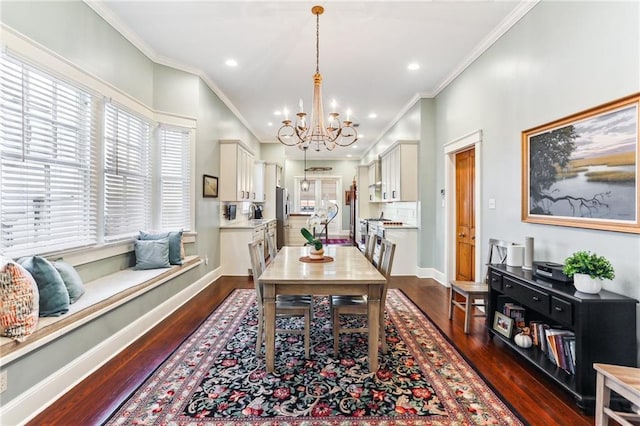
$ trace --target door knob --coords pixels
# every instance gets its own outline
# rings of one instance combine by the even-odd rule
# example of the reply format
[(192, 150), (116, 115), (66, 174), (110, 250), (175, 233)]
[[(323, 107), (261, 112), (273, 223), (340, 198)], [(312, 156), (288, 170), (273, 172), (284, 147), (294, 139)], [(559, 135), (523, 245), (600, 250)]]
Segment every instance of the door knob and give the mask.
[(466, 235), (463, 233), (459, 233), (458, 236), (462, 238)]

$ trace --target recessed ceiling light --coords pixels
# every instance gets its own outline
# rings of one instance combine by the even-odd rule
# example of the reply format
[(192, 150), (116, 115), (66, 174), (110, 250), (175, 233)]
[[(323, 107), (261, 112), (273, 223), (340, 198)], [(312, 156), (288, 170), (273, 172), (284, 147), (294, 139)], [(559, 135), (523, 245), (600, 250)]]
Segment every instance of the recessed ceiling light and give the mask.
[(276, 116), (278, 116), (282, 115), (282, 112), (279, 110), (275, 110), (273, 114)]
[(417, 70), (421, 67), (420, 66), (418, 63), (410, 63), (407, 67), (407, 69), (412, 71)]
[(372, 119), (375, 118), (377, 118), (377, 114), (373, 112), (369, 114), (368, 117)]
[(365, 135), (361, 134), (359, 135), (358, 136), (359, 140), (360, 139), (365, 137)]
[(268, 122), (267, 124), (268, 126), (272, 126), (274, 124), (272, 122)]
[(226, 65), (230, 67), (235, 67), (239, 64), (238, 63), (236, 60), (232, 59), (227, 59), (225, 62)]
[(352, 145), (353, 150), (354, 149), (357, 149), (358, 147), (358, 145)]
[(347, 157), (350, 158), (353, 156), (351, 154), (347, 154)]

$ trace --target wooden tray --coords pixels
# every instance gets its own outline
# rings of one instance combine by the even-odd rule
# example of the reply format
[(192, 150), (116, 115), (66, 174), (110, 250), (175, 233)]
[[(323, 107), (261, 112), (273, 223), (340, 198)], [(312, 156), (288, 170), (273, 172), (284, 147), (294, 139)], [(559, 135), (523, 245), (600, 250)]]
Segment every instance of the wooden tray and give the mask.
[(299, 261), (307, 263), (326, 263), (333, 262), (334, 258), (330, 256), (323, 256), (323, 258), (319, 259), (312, 259), (308, 256), (304, 256), (299, 258)]

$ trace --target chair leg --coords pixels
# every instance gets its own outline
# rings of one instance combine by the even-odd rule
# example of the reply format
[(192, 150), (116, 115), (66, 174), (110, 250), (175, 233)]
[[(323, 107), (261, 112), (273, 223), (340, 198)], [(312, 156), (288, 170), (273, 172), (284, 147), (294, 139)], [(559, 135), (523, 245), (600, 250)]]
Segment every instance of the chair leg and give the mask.
[(264, 314), (260, 306), (258, 309), (258, 327), (256, 341), (256, 356), (259, 357), (261, 356), (261, 352), (263, 337), (263, 318)]
[(338, 355), (339, 337), (339, 313), (332, 309), (332, 315), (333, 331), (334, 355), (336, 356)]
[(454, 294), (453, 287), (454, 286), (450, 285), (449, 292), (449, 319), (451, 320), (453, 315), (454, 301)]
[(310, 356), (310, 312), (306, 311), (304, 316), (305, 322), (304, 340), (305, 350), (305, 355), (308, 360)]
[(470, 322), (472, 314), (472, 299), (471, 295), (467, 294), (466, 296), (465, 309), (465, 315), (464, 334), (468, 334), (470, 326)]

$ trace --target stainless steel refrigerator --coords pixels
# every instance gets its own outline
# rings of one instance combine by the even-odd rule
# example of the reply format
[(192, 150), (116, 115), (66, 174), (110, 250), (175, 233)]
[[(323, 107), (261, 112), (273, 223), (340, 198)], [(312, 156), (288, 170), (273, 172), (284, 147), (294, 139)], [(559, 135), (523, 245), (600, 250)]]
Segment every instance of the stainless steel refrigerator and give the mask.
[(277, 248), (279, 249), (285, 245), (285, 229), (288, 228), (289, 202), (287, 190), (284, 188), (276, 187), (276, 211), (277, 233)]

